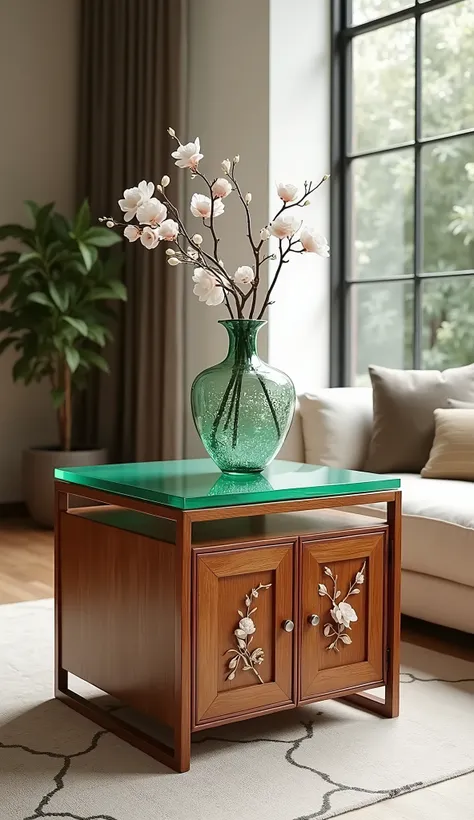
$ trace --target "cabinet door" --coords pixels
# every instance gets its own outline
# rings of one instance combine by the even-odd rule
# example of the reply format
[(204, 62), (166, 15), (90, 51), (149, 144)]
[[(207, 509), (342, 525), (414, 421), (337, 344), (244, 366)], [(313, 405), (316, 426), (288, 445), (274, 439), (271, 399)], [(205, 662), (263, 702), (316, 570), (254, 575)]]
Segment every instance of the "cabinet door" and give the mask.
[(195, 670), (194, 725), (217, 722), (221, 719), (291, 703), (293, 696), (293, 585), (294, 544), (286, 544), (281, 546), (238, 549), (221, 552), (198, 553), (195, 562)]
[(358, 686), (362, 687), (383, 682), (384, 672), (384, 593), (385, 532), (375, 534), (361, 535), (304, 543), (302, 566), (301, 647), (301, 683), (300, 698), (304, 700)]

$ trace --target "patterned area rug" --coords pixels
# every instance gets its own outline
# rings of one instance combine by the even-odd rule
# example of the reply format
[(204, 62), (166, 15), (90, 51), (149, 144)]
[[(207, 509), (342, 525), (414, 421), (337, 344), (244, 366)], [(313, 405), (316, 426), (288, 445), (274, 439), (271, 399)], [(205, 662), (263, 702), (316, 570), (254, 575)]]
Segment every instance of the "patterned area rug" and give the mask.
[(407, 645), (403, 646), (402, 711), (399, 720), (384, 720), (336, 702), (327, 702), (195, 735), (191, 772), (178, 776), (52, 698), (52, 601), (0, 606), (0, 820), (31, 820), (58, 817), (68, 820), (216, 820), (257, 817), (261, 820), (323, 820), (474, 770), (474, 664)]

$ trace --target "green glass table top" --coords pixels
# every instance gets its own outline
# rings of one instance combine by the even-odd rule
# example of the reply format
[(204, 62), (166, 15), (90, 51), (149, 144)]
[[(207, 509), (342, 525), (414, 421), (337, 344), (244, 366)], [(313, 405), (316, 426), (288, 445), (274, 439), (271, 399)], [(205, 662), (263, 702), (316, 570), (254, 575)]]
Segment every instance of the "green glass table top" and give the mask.
[(395, 477), (280, 460), (275, 460), (262, 473), (251, 475), (233, 475), (223, 474), (210, 458), (186, 460), (108, 465), (73, 468), (59, 468), (55, 470), (55, 478), (77, 485), (97, 489), (143, 501), (149, 501), (184, 510), (243, 504), (325, 497), (399, 489), (401, 481)]

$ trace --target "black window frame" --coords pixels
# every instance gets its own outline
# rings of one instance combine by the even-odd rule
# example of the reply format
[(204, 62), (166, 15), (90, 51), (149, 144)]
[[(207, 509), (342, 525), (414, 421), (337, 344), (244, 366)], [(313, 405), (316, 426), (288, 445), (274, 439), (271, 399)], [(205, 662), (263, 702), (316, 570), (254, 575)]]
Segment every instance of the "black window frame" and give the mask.
[[(396, 282), (414, 282), (413, 333), (413, 368), (420, 369), (422, 356), (422, 320), (421, 287), (424, 280), (474, 275), (474, 270), (426, 272), (422, 268), (423, 242), (422, 161), (421, 152), (424, 145), (441, 142), (457, 137), (474, 135), (474, 128), (428, 137), (422, 137), (422, 59), (421, 18), (430, 11), (458, 4), (461, 0), (415, 0), (414, 4), (400, 10), (357, 25), (351, 25), (350, 15), (352, 3), (345, 0), (331, 0), (331, 176), (330, 237), (331, 252), (330, 281), (331, 314), (330, 319), (330, 386), (348, 385), (350, 381), (350, 289), (360, 284)], [(350, 278), (351, 224), (352, 196), (350, 174), (350, 165), (356, 158), (386, 154), (406, 147), (414, 149), (414, 259), (412, 275), (361, 279)], [(351, 151), (352, 105), (352, 69), (351, 58), (352, 42), (358, 35), (377, 30), (401, 21), (415, 18), (415, 139), (384, 148), (357, 152)]]

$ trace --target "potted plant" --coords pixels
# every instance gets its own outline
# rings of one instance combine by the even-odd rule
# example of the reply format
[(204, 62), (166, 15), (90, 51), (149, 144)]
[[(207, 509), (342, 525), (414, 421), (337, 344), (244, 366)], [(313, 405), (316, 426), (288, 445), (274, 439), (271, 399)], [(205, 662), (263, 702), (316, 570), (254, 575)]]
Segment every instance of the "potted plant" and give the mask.
[(0, 226), (0, 240), (14, 239), (24, 247), (23, 251), (7, 250), (0, 254), (0, 275), (6, 279), (0, 291), (0, 333), (4, 334), (0, 341), (0, 353), (12, 346), (17, 354), (12, 373), (14, 381), (22, 381), (27, 385), (33, 381), (50, 381), (52, 402), (57, 412), (59, 446), (42, 446), (24, 452), (24, 493), (29, 512), (38, 523), (48, 526), (53, 524), (53, 482), (54, 468), (60, 466), (79, 466), (102, 463), (106, 460), (106, 451), (97, 449), (75, 449), (72, 439), (73, 400), (75, 392), (85, 386), (87, 375), (94, 367), (107, 372), (109, 367), (99, 351), (113, 337), (108, 326), (113, 311), (109, 304), (110, 300), (126, 300), (126, 288), (117, 276), (122, 259), (114, 254), (103, 259), (98, 252), (122, 240), (104, 227), (91, 226), (89, 205), (85, 200), (72, 222), (55, 211), (53, 203), (42, 206), (28, 200), (26, 204), (33, 219), (32, 228), (14, 224)]

